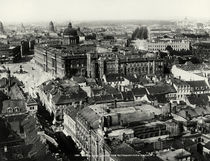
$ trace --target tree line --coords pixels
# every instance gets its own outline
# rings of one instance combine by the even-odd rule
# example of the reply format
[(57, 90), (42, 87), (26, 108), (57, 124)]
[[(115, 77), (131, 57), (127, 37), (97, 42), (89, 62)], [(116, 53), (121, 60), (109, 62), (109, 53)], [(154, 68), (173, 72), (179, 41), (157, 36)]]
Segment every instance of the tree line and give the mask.
[(147, 39), (148, 37), (148, 31), (147, 27), (143, 26), (139, 27), (138, 26), (132, 34), (132, 40), (139, 39)]

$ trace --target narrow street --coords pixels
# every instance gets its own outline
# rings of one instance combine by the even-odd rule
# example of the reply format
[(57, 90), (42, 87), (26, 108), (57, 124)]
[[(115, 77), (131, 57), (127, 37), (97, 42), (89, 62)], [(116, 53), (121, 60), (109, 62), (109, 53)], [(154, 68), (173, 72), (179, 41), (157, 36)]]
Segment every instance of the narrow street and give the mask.
[(59, 158), (62, 158), (62, 161), (83, 161), (86, 159), (82, 157), (81, 157), (80, 153), (76, 146), (76, 145), (70, 136), (67, 137), (64, 133), (60, 132), (58, 132), (54, 133), (52, 129), (51, 129), (53, 118), (50, 114), (45, 108), (45, 107), (39, 105), (38, 111), (37, 113), (37, 117), (42, 127), (46, 134), (54, 138), (58, 144), (58, 147), (57, 147), (48, 141), (47, 142), (49, 146), (49, 150), (53, 153)]

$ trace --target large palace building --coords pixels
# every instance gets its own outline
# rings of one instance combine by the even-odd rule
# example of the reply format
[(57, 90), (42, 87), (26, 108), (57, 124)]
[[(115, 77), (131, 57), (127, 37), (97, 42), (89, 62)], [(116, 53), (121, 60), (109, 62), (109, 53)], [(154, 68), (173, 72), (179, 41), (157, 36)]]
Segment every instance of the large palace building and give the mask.
[(83, 45), (67, 47), (61, 46), (58, 48), (42, 45), (36, 45), (34, 51), (35, 55), (34, 59), (36, 64), (40, 67), (45, 71), (50, 73), (56, 77), (70, 77), (74, 75), (86, 75), (86, 71), (87, 59), (86, 52), (92, 50), (94, 50), (95, 46), (85, 46)]
[(77, 75), (86, 75), (86, 70), (87, 58), (86, 53), (89, 51), (95, 50), (96, 49), (95, 45), (87, 45), (79, 44), (79, 42), (83, 40), (84, 34), (78, 29), (71, 28), (73, 24), (69, 23), (67, 28), (65, 29), (63, 33), (63, 37), (61, 39), (61, 43), (51, 44), (46, 43), (40, 44), (35, 45), (34, 50), (34, 59), (35, 63), (45, 71), (52, 74), (53, 76), (58, 77), (69, 77)]

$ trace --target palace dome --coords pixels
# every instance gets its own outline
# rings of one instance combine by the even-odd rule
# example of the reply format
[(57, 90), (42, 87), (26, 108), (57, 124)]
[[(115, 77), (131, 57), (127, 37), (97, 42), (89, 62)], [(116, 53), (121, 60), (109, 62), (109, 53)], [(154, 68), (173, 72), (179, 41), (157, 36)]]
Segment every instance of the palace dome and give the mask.
[(78, 36), (77, 30), (73, 28), (72, 27), (71, 23), (69, 23), (68, 27), (64, 30), (63, 35), (70, 36)]

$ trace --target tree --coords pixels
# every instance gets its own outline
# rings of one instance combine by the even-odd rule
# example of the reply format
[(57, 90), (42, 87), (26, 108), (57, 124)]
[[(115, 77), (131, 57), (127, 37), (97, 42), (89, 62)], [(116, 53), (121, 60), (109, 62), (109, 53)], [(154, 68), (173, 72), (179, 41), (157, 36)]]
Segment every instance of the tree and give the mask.
[(173, 49), (169, 44), (166, 48), (167, 51), (171, 53), (173, 50)]
[(143, 39), (147, 39), (148, 37), (148, 31), (147, 27), (143, 27), (143, 32), (142, 36), (143, 34)]
[(196, 57), (192, 57), (190, 61), (194, 64), (199, 64), (200, 62), (198, 58)]
[(134, 40), (138, 38), (139, 39), (147, 39), (148, 37), (148, 31), (147, 27), (139, 27), (141, 28), (137, 27), (132, 34), (132, 40)]

